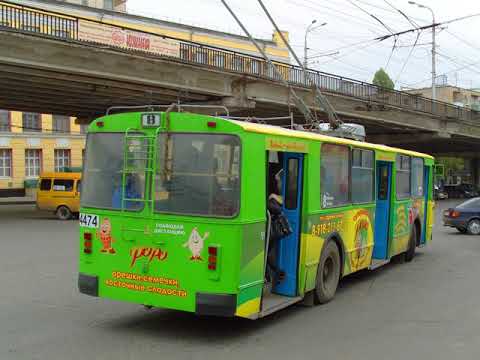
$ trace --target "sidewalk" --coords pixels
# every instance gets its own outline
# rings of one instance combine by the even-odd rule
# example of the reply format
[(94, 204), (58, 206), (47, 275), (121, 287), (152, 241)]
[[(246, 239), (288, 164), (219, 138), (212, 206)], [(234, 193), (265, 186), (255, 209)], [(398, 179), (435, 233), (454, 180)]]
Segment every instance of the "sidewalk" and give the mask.
[(12, 197), (0, 198), (0, 206), (3, 205), (18, 205), (33, 204), (37, 203), (34, 197), (29, 197), (25, 196), (27, 197)]

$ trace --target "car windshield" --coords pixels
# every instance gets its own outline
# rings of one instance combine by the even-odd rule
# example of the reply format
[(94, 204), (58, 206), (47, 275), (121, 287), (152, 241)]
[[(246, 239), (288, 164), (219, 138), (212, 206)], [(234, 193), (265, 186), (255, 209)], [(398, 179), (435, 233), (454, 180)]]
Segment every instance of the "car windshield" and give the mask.
[(478, 209), (480, 212), (480, 198), (473, 198), (457, 206), (457, 209)]

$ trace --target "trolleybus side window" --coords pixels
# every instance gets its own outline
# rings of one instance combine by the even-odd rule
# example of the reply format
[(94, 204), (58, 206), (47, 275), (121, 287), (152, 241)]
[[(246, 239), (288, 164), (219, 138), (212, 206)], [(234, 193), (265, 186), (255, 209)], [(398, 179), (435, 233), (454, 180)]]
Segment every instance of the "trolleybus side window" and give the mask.
[(411, 193), (411, 160), (409, 156), (401, 155), (397, 155), (396, 160), (396, 191), (397, 199), (400, 200), (409, 198)]
[(196, 215), (233, 217), (238, 213), (240, 194), (240, 143), (237, 137), (229, 135), (203, 134), (177, 134), (159, 135), (157, 147), (158, 154), (157, 171), (155, 179), (155, 210), (161, 212)]
[(334, 207), (344, 205), (349, 203), (349, 174), (350, 164), (349, 166), (350, 151), (348, 147), (339, 145), (329, 144), (323, 144), (321, 148), (321, 199), (322, 207), (325, 208)]
[(352, 201), (354, 204), (374, 202), (374, 178), (375, 174), (374, 169), (374, 152), (370, 150), (352, 149)]
[(415, 197), (423, 197), (424, 193), (424, 163), (423, 159), (419, 158), (412, 158), (412, 195)]

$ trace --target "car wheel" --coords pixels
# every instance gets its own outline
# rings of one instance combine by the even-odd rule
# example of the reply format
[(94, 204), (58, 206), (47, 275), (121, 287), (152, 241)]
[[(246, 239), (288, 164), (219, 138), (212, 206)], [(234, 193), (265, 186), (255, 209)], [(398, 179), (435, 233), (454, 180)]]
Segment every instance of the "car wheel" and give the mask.
[(57, 208), (56, 214), (57, 218), (61, 220), (68, 220), (72, 218), (72, 213), (68, 207), (66, 206), (61, 206)]
[(461, 233), (465, 234), (466, 232), (467, 234), (467, 229), (458, 227), (456, 229)]
[(409, 246), (406, 252), (405, 253), (405, 261), (408, 262), (412, 261), (415, 255), (417, 240), (416, 226), (412, 226), (412, 228), (409, 242)]
[(480, 220), (478, 219), (474, 219), (468, 222), (467, 229), (468, 234), (473, 235), (480, 235)]
[(318, 267), (317, 272), (316, 287), (314, 295), (315, 295), (314, 299), (316, 304), (323, 304), (328, 302), (333, 299), (340, 279), (341, 266), (340, 259), (340, 255), (338, 247), (334, 241), (329, 241), (326, 245), (322, 253)]

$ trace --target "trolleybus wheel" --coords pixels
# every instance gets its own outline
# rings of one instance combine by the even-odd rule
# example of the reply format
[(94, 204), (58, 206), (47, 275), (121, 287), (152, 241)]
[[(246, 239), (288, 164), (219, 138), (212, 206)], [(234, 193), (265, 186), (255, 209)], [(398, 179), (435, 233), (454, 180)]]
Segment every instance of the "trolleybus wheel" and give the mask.
[(61, 220), (68, 220), (72, 218), (72, 213), (68, 207), (63, 205), (61, 207), (60, 205), (56, 211), (56, 216)]
[(326, 245), (321, 255), (317, 273), (315, 295), (314, 299), (316, 304), (323, 304), (328, 302), (333, 299), (340, 279), (340, 256), (338, 247), (334, 241), (329, 241)]
[(416, 246), (417, 240), (416, 226), (412, 226), (412, 228), (409, 242), (409, 246), (406, 252), (405, 253), (405, 261), (408, 262), (412, 261), (415, 255)]

